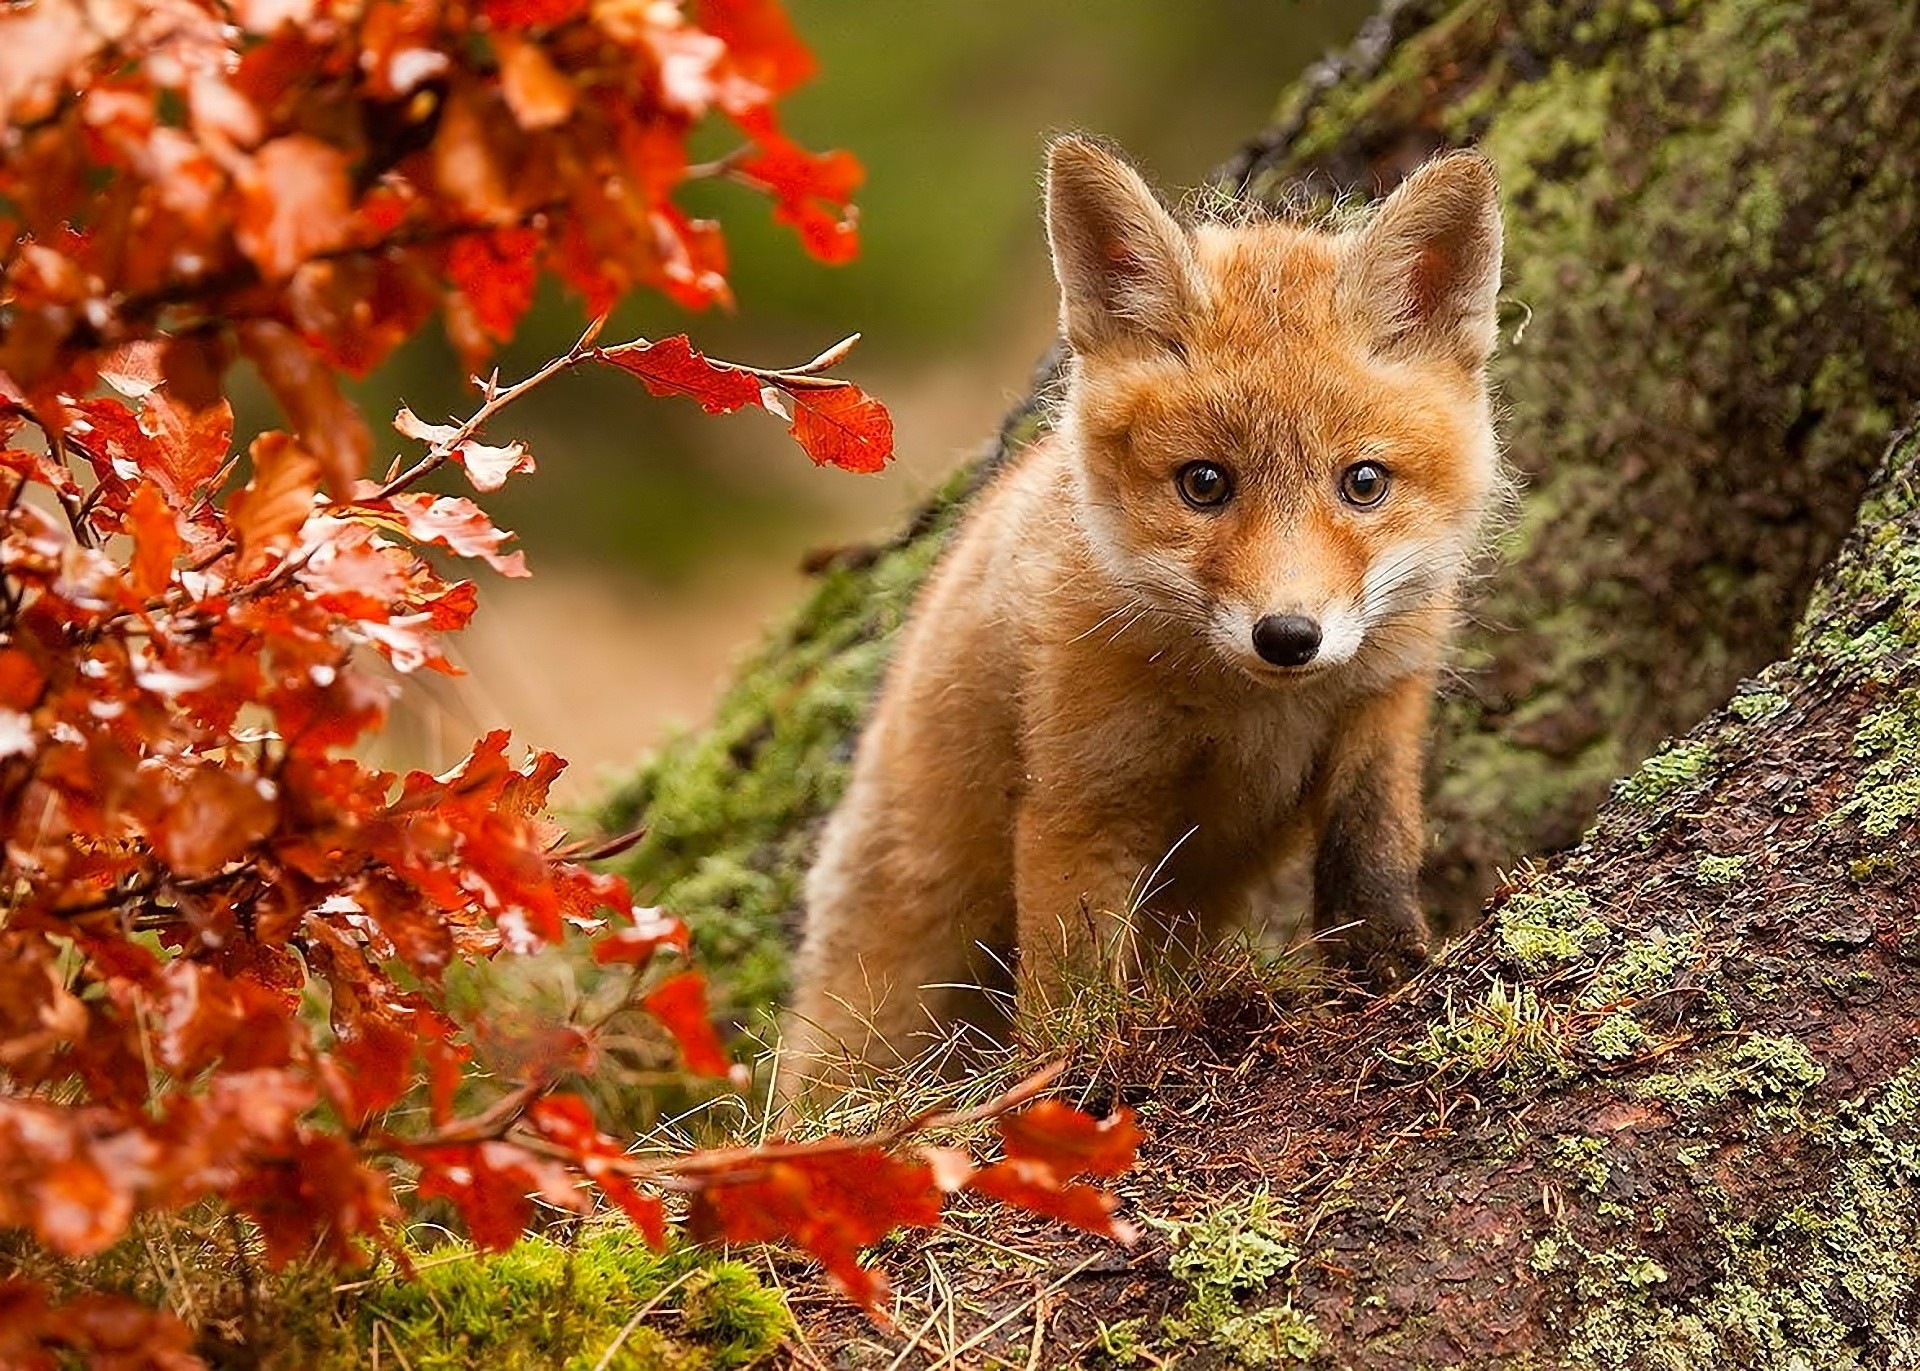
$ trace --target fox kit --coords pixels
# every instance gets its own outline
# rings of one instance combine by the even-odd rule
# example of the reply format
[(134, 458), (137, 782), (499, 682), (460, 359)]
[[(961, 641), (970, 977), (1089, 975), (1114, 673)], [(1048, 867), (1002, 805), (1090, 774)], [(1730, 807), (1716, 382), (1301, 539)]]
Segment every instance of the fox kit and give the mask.
[(1215, 936), (1249, 917), (1275, 867), (1291, 854), (1312, 854), (1313, 923), (1335, 960), (1376, 986), (1393, 985), (1425, 961), (1428, 936), (1415, 889), (1424, 840), (1419, 786), (1428, 705), (1461, 579), (1499, 473), (1484, 367), (1492, 347), (1502, 240), (1493, 172), (1480, 156), (1456, 152), (1422, 166), (1357, 229), (1331, 233), (1280, 220), (1182, 227), (1132, 168), (1090, 141), (1069, 136), (1050, 148), (1046, 223), (1069, 355), (1057, 430), (1020, 456), (982, 497), (922, 596), (858, 749), (849, 791), (828, 825), (810, 879), (784, 1087), (900, 1061), (930, 1029), (984, 1019), (980, 993), (1014, 967), (1019, 1015), (1037, 1014), (1091, 976), (1125, 976), (1168, 944)]

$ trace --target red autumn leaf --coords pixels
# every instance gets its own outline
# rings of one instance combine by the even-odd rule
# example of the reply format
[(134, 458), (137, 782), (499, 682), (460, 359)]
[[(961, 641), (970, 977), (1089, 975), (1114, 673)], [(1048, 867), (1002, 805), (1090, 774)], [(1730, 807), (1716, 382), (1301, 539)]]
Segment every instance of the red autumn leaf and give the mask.
[(815, 60), (796, 35), (779, 0), (700, 0), (695, 12), (697, 24), (725, 44), (730, 64), (759, 90), (753, 94), (759, 104), (784, 93), (811, 78), (816, 70)]
[(711, 1023), (704, 979), (697, 971), (684, 971), (665, 980), (642, 1000), (643, 1007), (671, 1032), (679, 1045), (688, 1069), (698, 1074), (719, 1077), (728, 1075), (733, 1065)]
[(152, 989), (155, 1057), (161, 1066), (188, 1079), (218, 1062), (229, 1073), (283, 1068), (291, 1060), (295, 1049), (295, 1028), (288, 1020), (289, 1005), (285, 994), (248, 977), (233, 978), (195, 962), (176, 961), (165, 967)]
[(901, 1226), (935, 1227), (940, 1219), (942, 1194), (927, 1163), (895, 1157), (874, 1147), (844, 1151), (770, 1157), (744, 1153), (729, 1171), (708, 1174), (689, 1211), (689, 1227), (696, 1239), (741, 1242), (793, 1241), (821, 1261), (841, 1289), (870, 1310), (878, 1310), (888, 1288), (883, 1276), (860, 1265), (859, 1251)]
[(407, 533), (416, 540), (440, 546), (463, 556), (479, 558), (506, 577), (524, 577), (529, 574), (521, 551), (503, 552), (502, 546), (516, 535), (496, 528), (478, 506), (463, 497), (439, 497), (410, 492), (394, 496), (386, 503), (398, 514)]
[(358, 1238), (375, 1236), (399, 1214), (385, 1177), (371, 1168), (346, 1139), (326, 1134), (301, 1132), (253, 1160), (228, 1192), (233, 1204), (258, 1226), (269, 1265), (278, 1268), (310, 1257), (341, 1264), (359, 1258)]
[(46, 685), (46, 676), (29, 654), (18, 647), (0, 647), (0, 708), (18, 711), (27, 711), (37, 704)]
[(452, 1119), (456, 1094), (464, 1076), (464, 1069), (471, 1056), (470, 1050), (462, 1045), (435, 1038), (424, 1042), (423, 1048), (429, 1067), (429, 1093), (430, 1117), (436, 1126), (444, 1127)]
[(664, 1250), (667, 1240), (666, 1213), (665, 1206), (659, 1198), (642, 1192), (629, 1178), (617, 1172), (606, 1172), (594, 1178), (601, 1191), (622, 1210), (654, 1250)]
[(852, 472), (867, 473), (881, 471), (894, 455), (892, 418), (884, 406), (853, 385), (840, 385), (829, 388), (782, 389), (792, 409), (790, 432), (816, 464), (836, 466)]
[(79, 1363), (104, 1371), (205, 1371), (206, 1364), (193, 1353), (194, 1334), (184, 1322), (169, 1311), (152, 1309), (133, 1297), (90, 1290), (54, 1306), (33, 1282), (17, 1278), (0, 1279), (0, 1366), (30, 1371)]
[(685, 952), (689, 944), (689, 933), (683, 922), (656, 909), (633, 909), (633, 924), (600, 938), (594, 945), (594, 959), (601, 964), (621, 963), (647, 965), (661, 946), (670, 946)]
[(659, 396), (684, 395), (696, 400), (710, 414), (730, 413), (761, 402), (761, 383), (752, 375), (727, 365), (713, 363), (692, 347), (686, 335), (677, 335), (655, 342), (635, 342), (599, 350), (599, 358), (638, 377), (650, 393)]
[(1007, 1158), (1038, 1161), (1065, 1177), (1087, 1174), (1106, 1176), (1120, 1175), (1132, 1167), (1141, 1138), (1132, 1110), (1124, 1107), (1099, 1120), (1058, 1100), (1047, 1099), (998, 1120)]
[(36, 1178), (33, 1226), (36, 1237), (66, 1257), (86, 1257), (106, 1250), (124, 1234), (133, 1211), (134, 1197), (126, 1175), (115, 1176), (82, 1144), (84, 1150), (56, 1159)]
[(333, 1051), (346, 1068), (345, 1080), (356, 1124), (395, 1104), (413, 1083), (416, 1036), (387, 1019), (371, 1014), (359, 1016), (339, 1037)]
[(571, 80), (555, 68), (540, 44), (509, 31), (501, 31), (493, 36), (494, 48), (499, 57), (502, 92), (518, 124), (528, 130), (548, 129), (565, 122), (573, 113), (576, 90)]
[(696, 311), (717, 304), (730, 305), (733, 299), (726, 279), (727, 257), (724, 239), (717, 224), (711, 221), (691, 219), (669, 203), (656, 211), (650, 219), (656, 231), (663, 291), (681, 307)]
[(346, 239), (352, 207), (351, 163), (347, 153), (310, 135), (297, 133), (268, 141), (246, 159), (237, 178), (240, 202), (234, 230), (239, 246), (269, 282), (290, 276), (298, 266), (318, 254), (340, 246)]
[(489, 24), (495, 27), (519, 29), (556, 27), (585, 14), (588, 8), (588, 0), (482, 0), (481, 10)]
[(508, 228), (486, 233), (467, 233), (455, 239), (447, 254), (447, 278), (454, 289), (467, 301), (485, 335), (496, 342), (508, 341), (533, 300), (541, 240), (533, 230)]
[(262, 553), (290, 546), (312, 512), (319, 474), (319, 462), (288, 434), (275, 431), (259, 435), (248, 450), (253, 466), (253, 479), (229, 501), (228, 513), (244, 562), (255, 562)]
[(445, 1197), (457, 1206), (476, 1245), (486, 1250), (504, 1250), (520, 1238), (531, 1210), (530, 1196), (535, 1195), (557, 1206), (584, 1212), (589, 1204), (565, 1168), (516, 1144), (496, 1140), (412, 1149), (412, 1155), (423, 1164), (418, 1191), (423, 1198)]
[(857, 217), (850, 200), (864, 178), (864, 169), (855, 157), (841, 150), (818, 155), (799, 146), (781, 133), (770, 115), (760, 114), (744, 123), (756, 140), (756, 149), (736, 166), (739, 174), (763, 185), (776, 198), (775, 219), (796, 228), (808, 253), (824, 263), (842, 264), (853, 259), (858, 253)]
[(1138, 1236), (1133, 1226), (1112, 1216), (1118, 1202), (1113, 1195), (1088, 1185), (1062, 1181), (1054, 1169), (1030, 1160), (1010, 1160), (976, 1171), (967, 1188), (1010, 1205), (1065, 1222), (1075, 1227), (1129, 1244)]
[(128, 510), (127, 527), (134, 541), (134, 553), (130, 569), (133, 592), (144, 599), (156, 597), (170, 585), (174, 561), (183, 546), (173, 514), (156, 483), (146, 482), (137, 487)]
[(184, 480), (179, 491), (189, 491), (216, 472), (227, 458), (232, 432), (232, 415), (219, 386), (229, 358), (224, 334), (200, 333), (154, 341), (134, 341), (118, 347), (101, 362), (100, 378), (140, 407), (140, 430), (155, 441), (163, 455), (204, 472), (197, 480)]
[(269, 786), (263, 779), (211, 764), (194, 766), (183, 776), (156, 783), (142, 796), (153, 808), (143, 816), (149, 839), (160, 856), (176, 874), (189, 878), (206, 877), (224, 868), (271, 832), (279, 814)]
[(298, 336), (279, 323), (264, 321), (243, 325), (239, 332), (242, 349), (258, 368), (305, 447), (318, 459), (327, 489), (339, 500), (347, 497), (366, 468), (372, 451), (372, 434), (356, 408), (342, 394), (336, 377)]

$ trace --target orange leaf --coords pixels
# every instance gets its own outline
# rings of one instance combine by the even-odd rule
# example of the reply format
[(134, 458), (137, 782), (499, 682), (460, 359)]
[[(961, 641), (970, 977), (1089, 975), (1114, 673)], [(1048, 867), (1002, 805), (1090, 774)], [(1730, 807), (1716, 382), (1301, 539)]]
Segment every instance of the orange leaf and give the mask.
[(661, 946), (673, 946), (685, 952), (689, 939), (688, 930), (682, 921), (653, 909), (635, 909), (633, 926), (620, 929), (596, 942), (594, 946), (594, 960), (602, 964), (624, 963), (646, 965)]
[(794, 410), (789, 432), (817, 464), (833, 465), (849, 471), (864, 473), (879, 472), (893, 456), (893, 424), (889, 413), (882, 404), (851, 384), (827, 388), (783, 389)]
[(363, 1013), (339, 1037), (334, 1051), (348, 1069), (344, 1074), (356, 1125), (396, 1103), (414, 1082), (414, 1035), (385, 1019)]
[(727, 1076), (732, 1064), (711, 1023), (704, 979), (697, 971), (685, 971), (667, 979), (643, 999), (643, 1006), (671, 1032), (680, 1046), (687, 1067), (694, 1073), (711, 1076)]
[(487, 128), (468, 97), (456, 90), (446, 97), (431, 149), (435, 183), (452, 205), (483, 221), (498, 221), (512, 214), (513, 204)]
[(455, 290), (469, 303), (474, 317), (487, 337), (498, 343), (508, 340), (533, 300), (541, 239), (533, 230), (503, 229), (491, 232), (465, 234), (455, 240), (447, 255), (447, 278)]
[(517, 122), (523, 129), (536, 130), (553, 127), (566, 121), (573, 113), (575, 94), (573, 83), (552, 64), (539, 44), (508, 31), (493, 34), (493, 44), (499, 57), (502, 92)]
[(278, 815), (277, 805), (264, 793), (259, 778), (208, 764), (197, 766), (176, 783), (152, 786), (141, 794), (152, 806), (145, 818), (149, 838), (160, 856), (176, 874), (190, 878), (213, 875), (274, 830)]
[(0, 708), (21, 711), (29, 710), (37, 704), (46, 685), (46, 677), (32, 657), (18, 647), (0, 647)]
[(1074, 1183), (1062, 1184), (1053, 1169), (1029, 1160), (1011, 1160), (976, 1171), (968, 1188), (1013, 1206), (1062, 1221), (1088, 1232), (1107, 1236), (1129, 1244), (1138, 1236), (1133, 1226), (1112, 1216), (1118, 1202), (1115, 1196), (1089, 1185)]
[(237, 179), (240, 202), (234, 233), (240, 247), (269, 282), (283, 279), (311, 258), (345, 243), (352, 209), (351, 163), (345, 152), (309, 135), (295, 134), (268, 141), (247, 159)]
[(521, 551), (501, 552), (502, 545), (516, 535), (495, 527), (479, 507), (463, 497), (435, 497), (424, 493), (408, 492), (395, 495), (387, 502), (399, 515), (408, 534), (419, 541), (442, 546), (462, 556), (481, 558), (505, 577), (524, 577), (530, 575)]
[(775, 218), (798, 229), (805, 249), (818, 260), (840, 265), (858, 255), (857, 215), (850, 200), (864, 179), (864, 168), (851, 154), (840, 150), (815, 155), (780, 133), (771, 113), (762, 113), (748, 123), (758, 143), (753, 152), (738, 163), (738, 173), (763, 184), (776, 199)]
[(710, 414), (730, 413), (761, 402), (761, 384), (756, 378), (734, 367), (712, 362), (692, 347), (686, 335), (677, 335), (655, 342), (626, 343), (598, 351), (599, 358), (639, 378), (651, 394), (658, 396), (684, 395), (697, 401)]
[(496, 28), (525, 28), (557, 26), (585, 13), (588, 7), (588, 0), (482, 0), (481, 10), (490, 25)]
[(38, 1208), (34, 1224), (37, 1235), (58, 1253), (71, 1257), (93, 1255), (112, 1245), (124, 1232), (132, 1211), (132, 1196), (124, 1185), (116, 1185), (90, 1156), (82, 1154), (55, 1162), (36, 1182)]
[(875, 1147), (772, 1159), (745, 1152), (731, 1170), (708, 1174), (705, 1187), (693, 1197), (688, 1224), (695, 1238), (747, 1242), (791, 1240), (819, 1259), (846, 1293), (870, 1310), (877, 1310), (888, 1289), (883, 1276), (860, 1265), (859, 1251), (901, 1226), (935, 1227), (940, 1220), (942, 1194), (928, 1165), (891, 1156)]
[(607, 1171), (595, 1178), (603, 1193), (619, 1207), (639, 1230), (650, 1246), (657, 1251), (665, 1248), (667, 1235), (665, 1207), (659, 1198), (643, 1193), (629, 1178), (617, 1172)]
[(817, 66), (811, 54), (799, 40), (779, 0), (701, 0), (694, 15), (699, 26), (726, 43), (730, 64), (769, 97), (780, 95), (812, 77)]
[(240, 545), (243, 564), (255, 562), (264, 551), (290, 546), (312, 511), (320, 464), (301, 445), (285, 432), (271, 431), (257, 437), (248, 449), (253, 466), (253, 479), (230, 499), (228, 514)]
[(338, 500), (347, 498), (367, 465), (372, 449), (372, 435), (361, 416), (340, 390), (336, 376), (295, 333), (278, 322), (258, 321), (241, 326), (239, 333), (242, 348), (257, 367), (303, 443), (319, 460), (327, 488)]
[(1034, 1159), (1066, 1177), (1087, 1174), (1109, 1176), (1121, 1174), (1133, 1165), (1141, 1136), (1130, 1109), (1123, 1107), (1104, 1119), (1097, 1119), (1060, 1101), (1049, 1099), (1002, 1118), (998, 1123), (1008, 1159)]
[(152, 598), (164, 591), (171, 582), (174, 561), (182, 546), (174, 514), (155, 482), (142, 482), (135, 492), (128, 510), (127, 526), (134, 542), (134, 553), (130, 568), (133, 593), (143, 598)]

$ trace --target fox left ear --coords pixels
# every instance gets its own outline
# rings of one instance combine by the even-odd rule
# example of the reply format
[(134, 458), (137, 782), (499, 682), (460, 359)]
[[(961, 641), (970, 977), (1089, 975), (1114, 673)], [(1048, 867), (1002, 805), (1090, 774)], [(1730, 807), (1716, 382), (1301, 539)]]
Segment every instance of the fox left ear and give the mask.
[(1496, 338), (1496, 301), (1501, 267), (1502, 233), (1495, 173), (1490, 162), (1475, 152), (1454, 152), (1431, 160), (1407, 178), (1352, 240), (1339, 274), (1338, 297), (1343, 308), (1372, 332), (1376, 347), (1383, 352), (1437, 354), (1477, 371), (1490, 355)]
[(1062, 330), (1071, 347), (1084, 352), (1121, 337), (1177, 337), (1189, 317), (1206, 306), (1206, 289), (1190, 238), (1134, 169), (1091, 140), (1070, 136), (1057, 139), (1049, 149), (1046, 195), (1046, 226), (1056, 276), (1060, 285)]

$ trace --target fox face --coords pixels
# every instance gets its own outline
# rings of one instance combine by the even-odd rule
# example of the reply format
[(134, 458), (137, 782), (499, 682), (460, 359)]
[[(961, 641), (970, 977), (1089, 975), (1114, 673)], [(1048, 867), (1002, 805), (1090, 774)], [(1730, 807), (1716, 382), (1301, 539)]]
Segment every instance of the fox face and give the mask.
[(1414, 174), (1360, 229), (1334, 234), (1280, 222), (1180, 227), (1132, 170), (1091, 143), (1071, 139), (1055, 145), (1049, 176), (1049, 233), (1062, 289), (1064, 330), (1073, 350), (1063, 421), (1078, 457), (1080, 521), (1113, 584), (1243, 676), (1274, 685), (1362, 662), (1394, 672), (1430, 662), (1445, 634), (1452, 600), (1499, 475), (1484, 365), (1493, 342), (1500, 234), (1493, 179), (1486, 162), (1467, 153), (1440, 159)]

